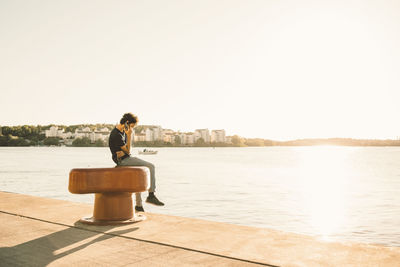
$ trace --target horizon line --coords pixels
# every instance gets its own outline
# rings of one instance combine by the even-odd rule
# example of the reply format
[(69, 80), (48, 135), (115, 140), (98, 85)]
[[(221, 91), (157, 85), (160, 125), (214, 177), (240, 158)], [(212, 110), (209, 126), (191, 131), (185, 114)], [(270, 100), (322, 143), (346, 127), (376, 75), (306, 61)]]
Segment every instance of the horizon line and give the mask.
[[(249, 139), (259, 139), (272, 141), (279, 142), (302, 141), (309, 140), (319, 140), (340, 139), (363, 140), (379, 140), (383, 141), (387, 140), (394, 141), (400, 140), (400, 135), (392, 138), (387, 137), (383, 138), (373, 137), (337, 137), (339, 136), (333, 137), (296, 137), (289, 139), (275, 139), (260, 137), (247, 137), (236, 134), (231, 135), (225, 135), (228, 136), (238, 136), (242, 138)], [(43, 127), (54, 126), (63, 126), (70, 127), (68, 126), (89, 125), (95, 125), (99, 124), (110, 125), (117, 125), (113, 123), (106, 123), (86, 123), (66, 125), (67, 124), (56, 124), (52, 123), (45, 125), (38, 124), (34, 125), (33, 124), (13, 125), (0, 125), (0, 131), (2, 127), (15, 127), (32, 126), (36, 127), (39, 126)], [(164, 128), (160, 125), (150, 124), (145, 124), (136, 126), (158, 126), (164, 129), (171, 129), (169, 128)], [(200, 130), (207, 129), (209, 128), (201, 128), (193, 130)], [(175, 132), (179, 132), (181, 131), (172, 130)], [(226, 130), (221, 128), (218, 130)], [(0, 133), (1, 136), (1, 130)]]

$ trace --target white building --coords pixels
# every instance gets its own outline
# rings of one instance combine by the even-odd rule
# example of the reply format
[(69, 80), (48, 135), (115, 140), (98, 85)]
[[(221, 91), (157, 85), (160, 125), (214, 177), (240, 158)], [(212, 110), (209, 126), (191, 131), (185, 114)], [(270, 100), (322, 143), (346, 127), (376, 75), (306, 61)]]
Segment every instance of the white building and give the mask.
[(145, 131), (145, 141), (149, 142), (154, 141), (154, 132), (149, 128), (148, 127)]
[(57, 137), (65, 140), (66, 139), (72, 138), (74, 136), (73, 133), (69, 132), (64, 132), (64, 129), (58, 129), (58, 127), (57, 126), (53, 126), (49, 128), (51, 129), (45, 131), (45, 136), (48, 137)]
[(159, 126), (145, 126), (144, 133), (146, 137), (145, 136), (145, 141), (150, 142), (155, 141), (159, 141), (163, 140), (163, 131), (161, 127)]
[(171, 144), (175, 143), (175, 137), (176, 133), (173, 130), (169, 129), (162, 129), (161, 135), (162, 137), (162, 141), (168, 143), (173, 143)]
[(171, 143), (174, 144), (175, 142), (175, 134), (173, 133), (163, 133), (163, 141), (167, 143)]
[(62, 138), (64, 131), (64, 129), (60, 129), (60, 131), (57, 126), (51, 126), (50, 129), (45, 131), (45, 134), (46, 138), (49, 137), (58, 137)]
[(107, 142), (110, 134), (110, 130), (107, 128), (103, 128), (101, 129), (97, 129), (94, 131), (90, 133), (90, 139), (93, 144), (96, 140), (102, 140), (103, 142)]
[(108, 135), (111, 131), (106, 127), (103, 128), (95, 130), (98, 132), (104, 133), (108, 133)]
[(162, 133), (163, 135), (166, 134), (174, 134), (175, 132), (173, 130), (169, 129), (162, 129)]
[(134, 138), (134, 142), (141, 142), (146, 141), (146, 135), (145, 131), (143, 131), (139, 133), (135, 133)]
[(195, 133), (195, 143), (198, 139), (202, 138), (205, 142), (205, 143), (209, 143), (211, 141), (210, 134), (209, 130), (207, 129), (196, 129), (194, 135)]
[(152, 128), (153, 134), (153, 141), (159, 141), (163, 139), (163, 134), (162, 134), (163, 132), (161, 127), (159, 126), (157, 126)]
[(76, 139), (77, 138), (82, 138), (84, 137), (91, 138), (91, 134), (92, 132), (89, 127), (84, 127), (86, 128), (80, 128), (76, 129), (74, 135), (72, 136)]
[(225, 130), (212, 130), (211, 135), (211, 142), (224, 143), (226, 142)]
[(176, 138), (179, 138), (180, 140), (180, 144), (184, 144), (185, 138), (185, 133), (178, 132), (174, 132), (174, 136), (173, 139), (174, 137), (173, 143), (176, 143)]
[(63, 139), (68, 139), (73, 137), (73, 133), (69, 132), (64, 132), (60, 137)]
[(74, 134), (70, 133), (65, 133), (65, 139), (67, 138), (71, 138), (73, 137), (75, 139), (79, 138), (83, 138), (85, 137), (90, 139), (91, 143), (95, 143), (96, 140), (102, 140), (103, 142), (107, 142), (110, 134), (110, 130), (109, 129), (105, 127), (100, 129), (96, 129), (93, 131), (88, 127), (83, 127), (85, 128), (80, 128), (76, 129)]
[(182, 144), (186, 145), (190, 145), (195, 143), (195, 134), (192, 132), (188, 132), (190, 133), (185, 133), (183, 134), (183, 138), (181, 138)]

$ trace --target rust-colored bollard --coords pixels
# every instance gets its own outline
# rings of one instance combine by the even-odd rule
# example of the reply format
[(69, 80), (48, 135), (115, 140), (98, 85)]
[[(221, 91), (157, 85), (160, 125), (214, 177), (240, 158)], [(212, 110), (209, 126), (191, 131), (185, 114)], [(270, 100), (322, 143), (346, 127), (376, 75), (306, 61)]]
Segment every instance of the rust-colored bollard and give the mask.
[(69, 192), (76, 194), (80, 194), (95, 193), (94, 210), (92, 217), (83, 217), (80, 222), (90, 224), (105, 225), (131, 223), (143, 220), (147, 217), (143, 215), (135, 215), (132, 203), (132, 192), (143, 192), (148, 190), (149, 186), (150, 176), (148, 168), (144, 167), (120, 167), (118, 168), (89, 168), (71, 169), (69, 176)]

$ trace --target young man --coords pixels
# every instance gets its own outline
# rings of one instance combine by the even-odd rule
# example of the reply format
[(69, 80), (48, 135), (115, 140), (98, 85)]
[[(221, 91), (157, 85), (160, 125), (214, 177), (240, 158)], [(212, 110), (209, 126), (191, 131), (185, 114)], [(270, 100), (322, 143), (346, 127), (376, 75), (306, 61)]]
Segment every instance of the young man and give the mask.
[[(164, 203), (158, 200), (154, 193), (155, 191), (155, 166), (151, 163), (140, 159), (136, 157), (131, 157), (130, 151), (131, 147), (131, 142), (132, 132), (138, 121), (137, 117), (131, 113), (125, 113), (121, 119), (119, 124), (111, 131), (109, 139), (109, 147), (112, 154), (112, 158), (115, 163), (119, 166), (145, 166), (149, 168), (151, 176), (151, 185), (149, 189), (149, 194), (146, 200), (147, 203), (153, 204), (159, 206), (164, 206)], [(141, 193), (136, 193), (136, 203), (135, 210), (144, 212), (142, 204)]]

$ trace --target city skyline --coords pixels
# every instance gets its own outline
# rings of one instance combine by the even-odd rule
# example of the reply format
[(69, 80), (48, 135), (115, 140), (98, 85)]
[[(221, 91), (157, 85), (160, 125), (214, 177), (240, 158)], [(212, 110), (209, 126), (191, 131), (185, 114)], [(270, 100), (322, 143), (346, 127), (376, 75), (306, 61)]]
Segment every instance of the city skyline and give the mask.
[(0, 89), (2, 93), (0, 100), (0, 125), (74, 124), (103, 122), (114, 125), (126, 111), (139, 115), (139, 124), (167, 125), (171, 128), (186, 131), (197, 128), (223, 129), (241, 136), (279, 140), (290, 140), (304, 138), (351, 138), (394, 139), (400, 135), (400, 125), (396, 124), (400, 108), (396, 99), (400, 99), (400, 64), (400, 3), (391, 1), (302, 1), (253, 1), (233, 0), (227, 5), (225, 1), (146, 1), (118, 2), (85, 0), (78, 6), (73, 3), (53, 1), (42, 1), (22, 4), (16, 1), (7, 0), (0, 2), (0, 58)]
[[(142, 128), (134, 130), (132, 137), (132, 141), (137, 142), (151, 142), (160, 141), (173, 144), (177, 143), (177, 137), (179, 140), (179, 144), (188, 145), (192, 145), (201, 139), (203, 143), (231, 143), (231, 137), (226, 136), (225, 130), (221, 129), (217, 130), (201, 129), (197, 129), (192, 132), (184, 132), (174, 131), (170, 129), (164, 129), (160, 126), (142, 126)], [(53, 137), (61, 139), (64, 144), (71, 145), (75, 139), (89, 138), (92, 144), (99, 140), (103, 142), (108, 142), (108, 139), (111, 132), (109, 125), (102, 125), (93, 129), (93, 127), (86, 126), (82, 126), (72, 129), (71, 126), (67, 126), (68, 130), (61, 126), (54, 125), (47, 129), (42, 131), (46, 138), (51, 138)], [(1, 135), (1, 126), (0, 128), (0, 137)]]
[[(350, 139), (359, 140), (394, 141), (400, 141), (400, 135), (393, 138), (361, 138), (339, 137), (317, 138), (301, 138), (286, 140), (276, 140), (260, 137), (250, 137), (237, 135), (236, 133), (226, 133), (225, 129), (212, 129), (206, 128), (198, 129), (200, 128), (184, 131), (169, 128), (164, 128), (160, 125), (148, 124), (150, 125), (136, 125), (134, 129), (134, 136), (140, 135), (150, 130), (154, 131), (154, 129), (158, 128), (162, 134), (177, 134), (194, 135), (198, 132), (206, 131), (207, 133), (200, 134), (207, 143), (212, 141), (207, 139), (209, 138), (202, 136), (210, 134), (210, 132), (223, 132), (224, 136), (229, 139), (235, 136), (239, 138), (257, 140), (276, 141), (283, 143), (292, 141), (311, 140), (352, 140)], [(57, 137), (57, 132), (60, 138), (64, 139), (81, 137), (86, 135), (76, 135), (76, 132), (96, 133), (109, 134), (112, 129), (115, 125), (114, 124), (98, 123), (93, 124), (87, 123), (71, 125), (57, 124), (52, 123), (47, 125), (0, 125), (0, 137), (2, 134), (2, 127), (10, 128), (7, 131), (19, 129), (27, 127), (30, 128), (35, 128), (39, 127), (43, 129), (41, 133), (48, 137)], [(150, 142), (155, 140), (146, 140)], [(53, 134), (48, 135), (51, 131)], [(66, 129), (70, 129), (69, 131), (65, 131)], [(85, 136), (89, 138), (89, 135)], [(146, 141), (145, 139), (140, 141)]]

